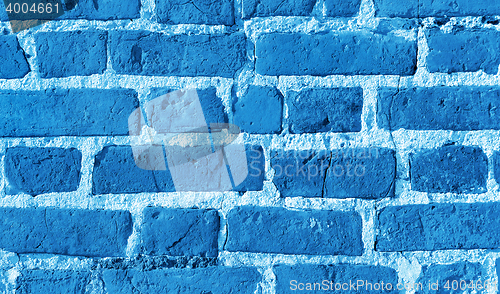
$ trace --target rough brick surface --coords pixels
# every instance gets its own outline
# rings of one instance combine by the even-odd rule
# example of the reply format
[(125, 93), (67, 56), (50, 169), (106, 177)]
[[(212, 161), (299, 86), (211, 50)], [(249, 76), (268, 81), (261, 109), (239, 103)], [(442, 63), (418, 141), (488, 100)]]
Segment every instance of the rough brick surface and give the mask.
[(492, 158), (493, 164), (494, 178), (498, 184), (499, 182), (500, 184), (500, 152), (496, 151), (498, 152), (494, 152)]
[(420, 276), (416, 282), (419, 286), (420, 291), (415, 292), (420, 294), (435, 293), (437, 291), (433, 289), (429, 289), (429, 280), (433, 283), (438, 282), (438, 289), (446, 290), (446, 292), (453, 293), (464, 293), (464, 290), (471, 290), (476, 289), (481, 290), (481, 287), (486, 288), (484, 285), (486, 278), (485, 272), (482, 272), (481, 268), (481, 264), (477, 263), (463, 262), (446, 265), (436, 264), (438, 265), (423, 266)]
[(33, 195), (51, 192), (67, 192), (77, 190), (79, 184), (82, 155), (80, 151), (74, 148), (69, 149), (57, 148), (39, 148), (15, 147), (13, 148), (8, 148), (5, 154), (5, 170), (9, 184), (9, 192), (14, 193), (21, 191)]
[(251, 85), (243, 96), (235, 98), (233, 109), (233, 113), (234, 123), (244, 132), (256, 134), (275, 134), (281, 132), (283, 101), (283, 96), (276, 88), (272, 87), (257, 86)]
[(450, 192), (455, 193), (482, 193), (486, 191), (486, 183), (488, 172), (488, 159), (481, 149), (477, 147), (461, 146), (455, 146), (444, 146), (440, 148), (420, 151), (410, 156), (410, 177), (412, 190), (427, 192), (440, 193)]
[(473, 72), (481, 70), (489, 74), (496, 74), (500, 63), (500, 55), (497, 54), (500, 50), (500, 32), (493, 30), (484, 30), (480, 31), (466, 30), (461, 30), (450, 33), (444, 33), (438, 29), (431, 29), (425, 32), (429, 49), (429, 54), (427, 57), (427, 67), (430, 72), (442, 72), (446, 73), (459, 72)]
[[(241, 68), (245, 62), (246, 41), (244, 35), (240, 33), (228, 35), (177, 35), (171, 36), (143, 31), (112, 31), (110, 35), (110, 50), (112, 67), (119, 74), (172, 76), (210, 76), (233, 77), (237, 70)], [(178, 55), (183, 51), (182, 58)]]
[(217, 257), (218, 249), (218, 245), (217, 241), (219, 229), (219, 217), (216, 210), (181, 209), (169, 209), (163, 208), (149, 207), (144, 210), (144, 219), (142, 227), (142, 232), (143, 252), (148, 255), (192, 256), (213, 257)]
[(116, 135), (128, 135), (128, 118), (132, 111), (139, 106), (136, 91), (128, 89), (112, 89), (108, 90), (92, 89), (48, 89), (41, 91), (18, 91), (4, 90), (0, 91), (0, 137), (7, 137), (69, 136)]
[(261, 252), (266, 253), (321, 255), (361, 255), (363, 251), (363, 243), (361, 239), (361, 218), (359, 214), (351, 212), (321, 211), (317, 210), (309, 211), (295, 211), (274, 207), (255, 207), (243, 206), (232, 209), (228, 214), (228, 237), (225, 249), (229, 251)]
[[(307, 264), (303, 265), (277, 265), (272, 268), (276, 276), (276, 292), (285, 294), (302, 292), (307, 293), (331, 293), (335, 292), (350, 293), (400, 293), (395, 290), (398, 282), (398, 277), (396, 271), (391, 268), (379, 266), (370, 266), (343, 264), (335, 265), (316, 265)], [(380, 290), (382, 281), (386, 286), (389, 282), (393, 288), (391, 290), (384, 286), (382, 290), (377, 291), (377, 286)], [(358, 280), (364, 282), (358, 284)], [(373, 284), (379, 284), (378, 286)]]
[(248, 174), (246, 178), (237, 186), (232, 190), (241, 192), (250, 191), (259, 191), (263, 189), (263, 183), (265, 175), (265, 155), (262, 146), (254, 145), (246, 145), (245, 149), (247, 160), (247, 166)]
[(2, 65), (0, 68), (0, 79), (5, 79), (22, 78), (30, 71), (30, 67), (27, 61), (23, 50), (20, 46), (16, 36), (10, 35), (0, 36), (0, 64)]
[(315, 0), (307, 0), (301, 1), (287, 0), (283, 1), (275, 0), (250, 0), (248, 1), (242, 1), (242, 15), (244, 19), (255, 17), (282, 16), (306, 16), (310, 15), (316, 2)]
[(465, 131), (489, 129), (500, 129), (500, 101), (500, 89), (496, 87), (440, 87), (436, 88), (409, 88), (405, 89), (389, 88), (383, 88), (379, 90), (379, 101), (378, 120), (380, 125), (386, 129), (395, 130), (400, 128), (416, 130), (442, 130)]
[(326, 15), (331, 17), (338, 16), (349, 17), (354, 16), (358, 13), (361, 4), (361, 0), (325, 0)]
[(261, 281), (261, 276), (255, 268), (241, 267), (243, 268), (221, 267), (208, 267), (197, 269), (172, 269), (147, 271), (131, 270), (126, 271), (122, 270), (105, 270), (103, 273), (103, 280), (106, 293), (112, 294), (147, 293), (192, 293), (196, 294), (211, 293), (230, 294), (234, 293), (251, 294), (255, 292), (257, 288), (257, 284)]
[(17, 253), (49, 253), (67, 255), (105, 257), (103, 256), (124, 256), (128, 236), (132, 233), (132, 221), (130, 213), (125, 211), (60, 209), (50, 208), (0, 208), (0, 228), (3, 233), (0, 237), (0, 248)]
[(155, 0), (156, 8), (156, 12), (161, 23), (172, 24), (182, 24), (187, 23), (215, 25), (234, 25), (234, 0), (196, 0), (188, 2), (180, 0)]
[(368, 75), (377, 74), (411, 75), (415, 73), (417, 52), (416, 41), (408, 41), (401, 37), (382, 35), (363, 32), (340, 32), (334, 33), (309, 35), (305, 34), (273, 33), (261, 35), (256, 41), (256, 72), (263, 75), (304, 75), (323, 76), (335, 74)]
[(497, 233), (500, 223), (500, 205), (496, 203), (478, 203), (474, 204), (444, 204), (414, 205), (391, 207), (386, 207), (378, 213), (376, 251), (426, 251), (450, 249), (485, 249), (500, 248), (500, 237)]
[(357, 132), (361, 130), (361, 118), (363, 99), (363, 90), (360, 88), (337, 88), (327, 89), (315, 88), (313, 89), (306, 89), (299, 92), (292, 91), (288, 93), (287, 102), (289, 110), (289, 116), (290, 132), (295, 133), (336, 132)]
[(16, 279), (16, 293), (25, 294), (39, 294), (43, 293), (62, 294), (73, 293), (78, 294), (82, 294), (86, 293), (85, 289), (90, 283), (90, 272), (82, 271), (60, 270), (23, 270)]
[(59, 19), (78, 19), (101, 20), (132, 19), (140, 18), (140, 11), (141, 5), (139, 0), (116, 1), (112, 0), (73, 0), (69, 1), (63, 1), (66, 3), (65, 8), (65, 14)]
[(73, 31), (71, 32), (56, 32), (38, 33), (35, 38), (39, 69), (41, 77), (46, 78), (56, 78), (74, 76), (88, 76), (94, 74), (101, 74), (105, 71), (107, 56), (106, 52), (107, 32), (103, 31)]
[(495, 1), (485, 0), (472, 1), (464, 0), (445, 0), (441, 1), (425, 0), (410, 0), (402, 2), (395, 0), (375, 0), (376, 16), (389, 17), (404, 17), (415, 18), (420, 17), (445, 16), (449, 17), (458, 16), (473, 16), (496, 15), (500, 14), (500, 3)]

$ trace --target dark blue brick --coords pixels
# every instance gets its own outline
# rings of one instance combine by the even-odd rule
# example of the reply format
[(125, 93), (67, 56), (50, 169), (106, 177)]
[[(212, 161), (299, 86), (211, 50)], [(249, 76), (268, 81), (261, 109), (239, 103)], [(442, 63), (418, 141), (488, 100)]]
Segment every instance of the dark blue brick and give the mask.
[(457, 193), (481, 193), (486, 192), (486, 183), (488, 172), (488, 159), (481, 149), (477, 147), (459, 146), (444, 146), (440, 148), (425, 150), (410, 155), (410, 177), (412, 190), (425, 192), (438, 193), (444, 193), (448, 192)]
[(493, 163), (493, 165), (494, 177), (497, 183), (500, 183), (500, 152), (496, 151), (498, 152), (494, 152), (492, 157)]
[(86, 287), (90, 285), (91, 281), (90, 272), (82, 271), (60, 270), (22, 270), (16, 280), (16, 293), (25, 294), (40, 294), (44, 293), (61, 294), (73, 293), (76, 294), (84, 294)]
[(263, 253), (322, 255), (345, 255), (358, 256), (363, 254), (362, 229), (362, 220), (359, 214), (354, 212), (322, 211), (318, 210), (308, 211), (294, 211), (276, 207), (254, 207), (245, 206), (232, 209), (227, 215), (228, 227), (228, 236), (225, 249), (229, 251), (237, 251)]
[(4, 90), (0, 91), (0, 136), (5, 137), (67, 136), (128, 135), (128, 117), (139, 105), (136, 91), (128, 89), (112, 89), (108, 90), (92, 89), (48, 89), (43, 91), (18, 91)]
[[(259, 191), (263, 189), (263, 183), (265, 175), (265, 155), (262, 146), (252, 145), (246, 145), (245, 148), (248, 165), (247, 163), (248, 176), (238, 185), (232, 190), (242, 192), (249, 191)], [(233, 173), (236, 171), (232, 171)]]
[(246, 19), (254, 17), (281, 16), (309, 16), (311, 13), (316, 2), (316, 0), (305, 0), (301, 1), (287, 0), (283, 1), (279, 0), (247, 0), (242, 2), (242, 17)]
[(204, 294), (212, 293), (223, 294), (231, 294), (235, 293), (252, 294), (257, 290), (258, 284), (261, 280), (261, 276), (255, 268), (244, 267), (240, 268), (226, 267), (206, 267), (208, 268), (163, 269), (147, 271), (137, 270), (105, 270), (102, 276), (106, 293), (120, 294), (141, 293), (181, 293)]
[(187, 2), (182, 0), (155, 0), (156, 8), (156, 12), (161, 23), (172, 24), (182, 24), (186, 23), (216, 25), (234, 25), (234, 0), (196, 0)]
[(345, 16), (343, 17), (355, 16), (359, 11), (361, 3), (361, 0), (325, 0), (326, 16)]
[(100, 20), (132, 19), (140, 18), (140, 11), (141, 5), (139, 0), (116, 1), (110, 0), (72, 0), (68, 1), (66, 0), (64, 7), (65, 14), (58, 19), (77, 19)]
[(330, 164), (331, 153), (324, 151), (305, 150), (299, 151), (293, 150), (289, 151), (275, 150), (271, 152), (271, 166), (274, 170), (275, 174), (272, 181), (280, 192), (281, 197), (293, 197), (297, 196), (306, 197), (322, 197), (323, 193), (323, 189), (326, 171)]
[(218, 253), (218, 247), (219, 217), (217, 211), (213, 210), (187, 209), (174, 209), (151, 207), (144, 209), (144, 218), (142, 230), (143, 254), (152, 255), (189, 256), (217, 257)]
[(472, 1), (464, 0), (444, 0), (440, 1), (428, 0), (410, 0), (402, 2), (395, 0), (375, 0), (376, 16), (391, 17), (402, 17), (413, 18), (420, 17), (445, 16), (449, 17), (460, 16), (474, 16), (497, 15), (500, 13), (500, 3), (495, 1), (485, 0)]
[(415, 88), (402, 89), (392, 88), (383, 88), (379, 90), (378, 108), (377, 119), (381, 127), (392, 130), (396, 130), (400, 128), (416, 130), (442, 130), (465, 131), (489, 129), (500, 129), (500, 112), (496, 111), (500, 108), (500, 88), (494, 87), (466, 87), (459, 87)]
[(311, 89), (306, 89), (299, 92), (292, 91), (288, 92), (287, 103), (289, 110), (289, 115), (290, 131), (295, 134), (301, 133), (332, 132), (357, 132), (361, 130), (361, 117), (363, 101), (363, 90), (360, 88), (336, 88), (328, 89), (315, 88)]
[(132, 232), (132, 221), (130, 213), (126, 211), (95, 210), (58, 209), (52, 208), (0, 208), (0, 228), (2, 232), (0, 239), (0, 248), (17, 253), (49, 253), (66, 255), (95, 257), (118, 256), (124, 256), (128, 238)]
[(42, 78), (56, 78), (74, 76), (88, 76), (94, 74), (102, 74), (106, 68), (107, 53), (106, 52), (107, 32), (103, 31), (74, 31), (70, 32), (46, 32), (35, 34), (35, 40), (40, 74)]
[[(277, 265), (272, 268), (276, 276), (276, 293), (284, 294), (301, 292), (308, 293), (331, 293), (335, 292), (350, 293), (399, 293), (396, 288), (398, 281), (396, 270), (388, 267), (345, 264), (333, 265), (324, 265), (305, 264), (301, 265)], [(390, 283), (392, 287), (386, 286)], [(383, 290), (374, 290), (383, 288)], [(342, 285), (347, 283), (347, 286)]]
[(427, 67), (430, 72), (442, 72), (446, 73), (459, 72), (473, 72), (481, 70), (489, 74), (496, 74), (500, 63), (500, 56), (498, 53), (500, 50), (500, 32), (493, 30), (472, 31), (472, 30), (455, 31), (451, 33), (444, 33), (438, 29), (431, 29), (426, 32), (427, 41), (429, 48), (429, 54), (427, 57)]
[[(238, 69), (242, 67), (246, 60), (246, 49), (247, 45), (244, 34), (238, 33), (227, 35), (175, 35), (171, 36), (143, 31), (112, 31), (110, 35), (110, 52), (113, 69), (120, 74), (170, 76), (218, 76), (232, 78)], [(183, 51), (181, 58), (178, 56)]]
[(235, 99), (233, 106), (233, 111), (234, 123), (244, 132), (256, 134), (276, 134), (281, 132), (283, 97), (279, 91), (273, 87), (257, 86), (251, 85), (243, 96)]
[(130, 146), (107, 146), (96, 156), (93, 174), (93, 194), (124, 193), (157, 192), (175, 192), (174, 184), (168, 169), (164, 171), (157, 171), (141, 169), (137, 166)]
[(67, 192), (77, 190), (79, 184), (82, 155), (80, 151), (74, 148), (69, 149), (59, 148), (39, 148), (15, 147), (6, 149), (5, 160), (5, 169), (9, 185), (9, 193), (13, 194), (20, 191), (35, 195), (52, 192)]
[(29, 71), (30, 73), (30, 68), (24, 53), (18, 42), (17, 37), (13, 35), (5, 35), (0, 37), (0, 64), (3, 66), (0, 66), (0, 79), (6, 79), (21, 78), (25, 76)]
[(354, 198), (377, 199), (394, 195), (393, 191), (396, 173), (396, 164), (395, 151), (390, 149), (382, 148), (361, 148), (357, 149), (338, 149), (332, 151), (332, 157), (324, 185), (324, 197), (331, 198)]
[(436, 289), (429, 289), (429, 282), (434, 283), (438, 282), (438, 289), (448, 293), (464, 293), (464, 290), (471, 290), (476, 289), (481, 290), (480, 287), (485, 288), (484, 284), (487, 278), (482, 276), (487, 273), (482, 270), (481, 264), (477, 263), (464, 262), (454, 263), (455, 264), (443, 265), (438, 264), (427, 266), (422, 266), (422, 271), (417, 281), (418, 289), (415, 293), (419, 294), (436, 293)]
[(279, 33), (263, 34), (256, 40), (256, 72), (263, 75), (303, 75), (324, 76), (336, 74), (357, 75), (388, 74), (397, 75), (411, 75), (415, 73), (416, 68), (417, 46), (416, 41), (408, 41), (401, 37), (382, 35), (364, 32), (340, 32), (338, 33), (314, 34), (301, 34)]
[(500, 228), (500, 205), (496, 203), (478, 203), (474, 204), (442, 204), (414, 205), (391, 207), (387, 207), (378, 212), (376, 250), (381, 251), (425, 251), (455, 249), (500, 249), (500, 236), (497, 232)]

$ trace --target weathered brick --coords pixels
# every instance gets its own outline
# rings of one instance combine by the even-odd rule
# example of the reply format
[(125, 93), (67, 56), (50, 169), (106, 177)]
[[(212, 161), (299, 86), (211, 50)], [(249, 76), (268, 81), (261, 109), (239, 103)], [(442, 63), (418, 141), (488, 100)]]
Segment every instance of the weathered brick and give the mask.
[(256, 134), (276, 134), (281, 132), (283, 97), (279, 91), (273, 87), (257, 86), (251, 85), (243, 96), (235, 98), (233, 106), (233, 113), (234, 123), (243, 130), (241, 131)]
[(132, 111), (139, 106), (136, 91), (129, 89), (111, 89), (107, 90), (93, 89), (49, 89), (41, 91), (22, 91), (0, 90), (0, 97), (0, 137), (69, 136), (128, 135), (128, 118)]
[(247, 1), (242, 1), (242, 17), (246, 19), (254, 17), (281, 16), (309, 16), (311, 13), (316, 2), (316, 0), (305, 0), (301, 1), (287, 0), (283, 1), (277, 0), (249, 0)]
[(322, 211), (318, 210), (308, 211), (294, 211), (276, 207), (251, 207), (243, 206), (232, 209), (227, 215), (228, 225), (228, 237), (225, 249), (229, 251), (238, 251), (264, 253), (299, 254), (316, 255), (347, 255), (356, 256), (363, 254), (363, 243), (361, 238), (362, 222), (360, 214), (352, 212)]
[(454, 31), (451, 33), (444, 33), (438, 29), (431, 29), (425, 32), (429, 49), (429, 53), (427, 57), (427, 67), (430, 72), (442, 72), (446, 73), (459, 72), (473, 72), (481, 70), (489, 74), (496, 74), (500, 63), (500, 56), (498, 53), (500, 50), (500, 32), (493, 30), (485, 30), (479, 31), (468, 30)]
[(489, 129), (500, 129), (500, 114), (496, 112), (500, 107), (500, 88), (494, 87), (466, 87), (459, 87), (415, 88), (400, 89), (394, 88), (383, 88), (379, 90), (378, 108), (377, 119), (381, 127), (392, 130), (396, 130), (400, 128), (416, 130), (440, 130), (467, 131)]
[(105, 270), (103, 273), (103, 280), (106, 293), (120, 294), (139, 293), (207, 293), (230, 294), (235, 293), (250, 294), (255, 293), (258, 284), (261, 280), (261, 276), (255, 268), (244, 267), (240, 268), (226, 267), (206, 267), (208, 268), (182, 269), (175, 268), (169, 269), (162, 269), (149, 271), (135, 270)]
[[(265, 175), (265, 155), (262, 146), (256, 145), (245, 145), (245, 149), (247, 160), (247, 166), (248, 174), (245, 180), (238, 185), (232, 190), (242, 192), (249, 191), (261, 191), (263, 188), (263, 183)], [(230, 167), (231, 170), (234, 169)]]
[[(272, 268), (276, 276), (276, 292), (285, 294), (288, 293), (295, 293), (304, 291), (304, 293), (329, 293), (333, 292), (352, 293), (399, 293), (396, 289), (398, 278), (396, 271), (391, 268), (379, 266), (372, 266), (345, 264), (331, 265), (324, 265), (305, 264), (301, 265), (277, 265)], [(390, 283), (392, 287), (386, 285)]]
[(6, 79), (21, 78), (25, 76), (30, 71), (30, 67), (28, 63), (23, 50), (20, 46), (16, 36), (14, 35), (5, 35), (0, 37), (0, 64), (3, 66), (0, 66), (0, 79)]
[(168, 169), (163, 171), (159, 170), (148, 170), (142, 169), (137, 166), (130, 146), (106, 146), (100, 153), (96, 155), (93, 176), (93, 194), (124, 193), (157, 192), (175, 192), (174, 184)]
[[(484, 289), (484, 284), (486, 281), (486, 277), (485, 272), (483, 272), (479, 263), (461, 262), (447, 265), (436, 264), (428, 266), (424, 265), (414, 288), (420, 290), (415, 292), (421, 294), (436, 293), (436, 289), (434, 288), (429, 289), (429, 283), (438, 283), (438, 290), (446, 290), (446, 292), (455, 293), (463, 293), (467, 290), (477, 289), (481, 291), (480, 287)], [(449, 291), (451, 290), (457, 290), (455, 291)]]
[(144, 209), (144, 218), (142, 232), (143, 252), (148, 255), (192, 256), (213, 257), (217, 257), (218, 253), (218, 247), (219, 217), (217, 211), (213, 210), (189, 209), (174, 209), (151, 207)]
[(409, 18), (428, 17), (436, 16), (437, 17), (444, 16), (448, 17), (461, 16), (475, 16), (498, 15), (500, 11), (500, 3), (495, 1), (485, 0), (472, 1), (462, 0), (444, 0), (440, 1), (428, 0), (408, 0), (403, 2), (395, 0), (375, 0), (375, 4), (376, 16), (389, 17), (405, 17)]
[(315, 88), (311, 89), (306, 89), (299, 92), (293, 91), (289, 91), (287, 99), (287, 103), (289, 110), (289, 117), (290, 131), (293, 133), (340, 132), (357, 132), (361, 130), (361, 117), (363, 101), (363, 90), (360, 88), (334, 88), (328, 89)]
[(196, 0), (188, 2), (180, 0), (155, 0), (156, 8), (156, 12), (161, 23), (172, 24), (182, 24), (186, 23), (216, 25), (234, 25), (234, 0)]
[(65, 294), (69, 293), (82, 294), (86, 293), (85, 289), (90, 283), (90, 272), (84, 271), (58, 270), (22, 270), (16, 280), (16, 293), (25, 294), (51, 293), (54, 294)]
[(500, 183), (500, 152), (496, 151), (497, 152), (494, 152), (492, 157), (493, 165), (494, 177), (497, 183)]
[(396, 164), (395, 151), (390, 149), (382, 148), (360, 148), (356, 149), (348, 149), (344, 150), (338, 149), (332, 151), (332, 156), (331, 163), (326, 174), (326, 179), (324, 183), (324, 191), (323, 197), (330, 198), (354, 198), (377, 199), (394, 195), (393, 191), (396, 172)]
[(500, 226), (500, 205), (496, 203), (476, 203), (474, 204), (444, 204), (412, 205), (392, 207), (387, 207), (381, 210), (378, 215), (376, 245), (376, 251), (426, 251), (452, 249), (500, 249), (500, 235), (496, 233)]
[(415, 73), (417, 52), (416, 41), (409, 41), (402, 37), (383, 35), (364, 32), (341, 32), (337, 33), (317, 34), (310, 35), (306, 34), (276, 33), (264, 34), (258, 37), (256, 43), (256, 72), (263, 75), (304, 75), (323, 76), (337, 74), (360, 75), (382, 74), (403, 75), (411, 75)]
[[(119, 74), (171, 76), (218, 76), (230, 78), (242, 67), (246, 60), (246, 43), (244, 34), (238, 33), (227, 35), (175, 35), (171, 36), (143, 31), (112, 31), (110, 35), (110, 50), (112, 67)], [(179, 58), (179, 52), (183, 52), (182, 58)]]
[(128, 238), (132, 232), (132, 221), (130, 213), (126, 211), (95, 210), (58, 209), (52, 208), (0, 208), (0, 228), (3, 233), (0, 237), (0, 248), (17, 253), (48, 253), (79, 256), (99, 257), (112, 256), (124, 256)]
[(336, 16), (341, 16), (346, 17), (355, 16), (359, 11), (361, 3), (361, 0), (325, 0), (326, 15), (331, 17)]
[(9, 193), (16, 193), (20, 191), (33, 195), (35, 195), (52, 192), (67, 192), (77, 190), (79, 184), (82, 155), (80, 151), (74, 148), (67, 149), (61, 148), (41, 148), (15, 147), (6, 149), (5, 158), (5, 170), (9, 185)]
[(40, 74), (42, 78), (57, 78), (73, 76), (88, 76), (94, 74), (102, 74), (106, 68), (107, 53), (106, 52), (107, 32), (103, 31), (92, 31), (52, 32), (43, 32), (35, 35), (35, 40)]
[(140, 18), (140, 11), (141, 5), (140, 0), (114, 1), (115, 0), (72, 0), (70, 1), (63, 1), (66, 3), (64, 8), (65, 14), (58, 19), (77, 19), (100, 20), (133, 19)]
[(486, 183), (488, 172), (488, 159), (481, 149), (477, 147), (461, 146), (452, 146), (445, 146), (435, 149), (424, 150), (410, 155), (410, 177), (412, 190), (425, 192), (438, 193), (444, 193), (448, 192), (457, 193), (481, 193), (486, 192)]

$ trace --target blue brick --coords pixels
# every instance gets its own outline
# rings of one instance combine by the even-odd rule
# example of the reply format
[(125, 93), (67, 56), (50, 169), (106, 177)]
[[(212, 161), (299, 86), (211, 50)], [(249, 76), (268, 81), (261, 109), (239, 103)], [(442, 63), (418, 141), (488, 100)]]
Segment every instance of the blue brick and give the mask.
[[(246, 49), (247, 45), (244, 34), (238, 33), (227, 35), (175, 35), (171, 36), (143, 31), (111, 31), (109, 43), (112, 67), (119, 74), (170, 76), (218, 76), (230, 78), (243, 66), (246, 60)], [(178, 57), (182, 51), (182, 58)]]
[(0, 248), (17, 253), (48, 253), (77, 256), (101, 257), (112, 256), (124, 256), (128, 238), (132, 232), (132, 221), (130, 213), (125, 211), (60, 209), (50, 208), (0, 208), (0, 228), (3, 233), (0, 237)]
[(180, 0), (155, 0), (156, 8), (156, 12), (160, 22), (168, 24), (182, 24), (186, 23), (197, 24), (220, 25), (234, 25), (234, 0), (196, 0), (188, 2)]
[(395, 151), (390, 149), (382, 148), (359, 148), (357, 149), (333, 150), (331, 162), (326, 175), (326, 179), (324, 183), (324, 197), (329, 198), (352, 198), (379, 199), (385, 197), (392, 196), (396, 174), (396, 164)]
[(84, 294), (86, 287), (90, 285), (90, 272), (84, 271), (58, 270), (22, 270), (16, 280), (16, 293), (25, 294), (40, 294), (44, 293), (61, 294), (73, 293), (78, 294)]
[(20, 46), (16, 36), (12, 35), (5, 35), (0, 37), (0, 64), (3, 64), (0, 68), (0, 79), (6, 79), (21, 78), (25, 76), (30, 71), (30, 67), (28, 63), (23, 50)]
[(250, 191), (261, 191), (263, 188), (263, 183), (265, 175), (265, 155), (262, 146), (254, 145), (245, 145), (246, 156), (248, 164), (247, 165), (248, 174), (246, 178), (237, 186), (232, 190), (241, 192)]
[(7, 178), (9, 182), (9, 192), (13, 194), (19, 191), (34, 195), (52, 192), (67, 192), (77, 190), (79, 184), (82, 155), (80, 151), (74, 148), (69, 149), (59, 148), (41, 148), (15, 147), (6, 149), (5, 158), (5, 170)]
[(474, 204), (444, 204), (412, 205), (392, 207), (387, 207), (378, 212), (376, 250), (381, 251), (426, 251), (452, 249), (500, 249), (500, 236), (497, 232), (500, 227), (500, 205), (496, 203), (478, 203)]
[(249, 294), (253, 294), (257, 290), (258, 284), (261, 280), (261, 276), (255, 268), (245, 267), (240, 268), (226, 267), (209, 267), (205, 268), (197, 268), (193, 269), (189, 268), (181, 269), (176, 268), (168, 269), (161, 269), (148, 271), (136, 270), (105, 270), (102, 276), (106, 293), (120, 294), (141, 293), (184, 293), (205, 294), (209, 293), (228, 294), (236, 293)]
[(438, 282), (438, 289), (450, 293), (464, 293), (464, 290), (471, 290), (476, 289), (481, 290), (480, 287), (484, 287), (487, 278), (482, 276), (487, 273), (482, 270), (481, 264), (477, 263), (464, 262), (454, 263), (455, 264), (443, 265), (438, 264), (427, 266), (422, 266), (422, 270), (420, 276), (416, 282), (415, 288), (418, 289), (415, 293), (419, 294), (436, 293), (436, 289), (429, 289), (429, 282), (434, 283)]
[(333, 132), (357, 132), (361, 130), (361, 117), (363, 101), (363, 90), (360, 88), (336, 88), (328, 89), (315, 88), (311, 89), (306, 89), (299, 92), (292, 91), (288, 92), (287, 103), (289, 110), (289, 116), (290, 132), (296, 134), (300, 133)]
[(157, 171), (141, 169), (137, 166), (130, 146), (107, 146), (96, 156), (93, 174), (93, 194), (124, 193), (157, 192), (175, 192), (174, 184), (168, 169), (164, 171)]
[(142, 230), (143, 254), (152, 255), (189, 256), (217, 257), (218, 253), (218, 247), (219, 217), (217, 211), (213, 210), (187, 209), (173, 209), (149, 207), (144, 210), (144, 218)]
[(448, 192), (457, 193), (481, 193), (486, 192), (486, 182), (488, 174), (488, 161), (486, 156), (481, 149), (477, 147), (459, 146), (444, 146), (439, 148), (420, 151), (410, 155), (410, 177), (412, 190), (425, 192), (438, 193), (444, 193)]
[(273, 183), (280, 192), (281, 197), (294, 197), (298, 196), (307, 197), (322, 197), (326, 171), (330, 165), (331, 153), (323, 151), (305, 150), (299, 151), (293, 150), (289, 151), (275, 150), (271, 152), (271, 166), (275, 172), (273, 179)]
[(375, 0), (376, 16), (389, 17), (405, 17), (410, 18), (440, 16), (454, 17), (455, 16), (475, 16), (498, 15), (500, 12), (500, 3), (495, 1), (485, 0), (472, 1), (464, 0), (444, 0), (440, 1), (428, 0), (410, 0), (402, 2), (395, 0)]
[(379, 266), (357, 265), (348, 264), (328, 265), (302, 264), (304, 265), (277, 265), (272, 268), (276, 276), (276, 293), (284, 294), (301, 292), (308, 293), (331, 293), (335, 292), (350, 293), (400, 293), (396, 290), (398, 281), (396, 270), (386, 267)]
[(74, 31), (70, 32), (46, 32), (35, 34), (35, 40), (40, 74), (42, 78), (57, 78), (73, 76), (88, 76), (94, 74), (102, 74), (106, 68), (107, 55), (106, 50), (107, 32), (103, 31)]
[(41, 91), (18, 91), (4, 90), (0, 91), (0, 132), (0, 137), (26, 137), (49, 136), (89, 136), (112, 135), (128, 135), (128, 117), (139, 105), (136, 91), (129, 89), (112, 89), (108, 90), (90, 89), (49, 89)]
[(67, 5), (64, 5), (64, 15), (58, 18), (61, 19), (77, 19), (100, 20), (133, 19), (140, 18), (140, 11), (141, 5), (140, 0), (114, 1), (115, 0), (72, 0), (70, 1), (65, 1)]
[(336, 16), (345, 16), (343, 17), (355, 16), (359, 11), (361, 3), (361, 0), (325, 0), (326, 15), (331, 17)]
[(324, 76), (336, 74), (357, 75), (388, 74), (395, 75), (411, 75), (415, 73), (416, 68), (417, 46), (416, 41), (409, 41), (401, 37), (382, 35), (365, 32), (341, 32), (337, 33), (313, 34), (270, 33), (259, 36), (256, 41), (256, 73), (264, 75), (303, 75)]
[(315, 255), (345, 255), (358, 256), (363, 254), (363, 245), (361, 233), (362, 229), (362, 220), (359, 214), (354, 212), (322, 211), (318, 210), (308, 211), (294, 211), (276, 207), (253, 207), (243, 206), (232, 209), (227, 215), (228, 227), (228, 235), (225, 249), (229, 251), (237, 251), (263, 253), (298, 254)]
[(494, 177), (497, 183), (500, 183), (500, 152), (496, 151), (498, 152), (494, 152), (492, 157), (493, 165)]
[(429, 54), (427, 57), (427, 67), (430, 72), (442, 72), (446, 73), (459, 72), (474, 72), (481, 70), (489, 74), (496, 74), (500, 63), (500, 56), (498, 52), (500, 49), (500, 32), (493, 30), (474, 31), (470, 30), (457, 31), (450, 33), (444, 33), (438, 29), (431, 29), (425, 32), (429, 49)]
[(273, 87), (257, 86), (251, 85), (243, 96), (235, 99), (233, 106), (233, 111), (234, 123), (244, 132), (255, 134), (277, 134), (281, 132), (283, 97), (279, 91)]
[(500, 129), (500, 113), (496, 113), (500, 106), (500, 87), (468, 87), (459, 87), (415, 88), (402, 89), (392, 88), (383, 88), (379, 90), (377, 121), (381, 127), (392, 130), (396, 130), (400, 128), (416, 130), (440, 130), (467, 131), (489, 129)]
[(246, 0), (242, 2), (242, 17), (246, 19), (254, 17), (282, 16), (310, 16), (316, 2), (316, 0), (305, 0), (301, 1), (287, 0), (283, 1), (279, 0)]

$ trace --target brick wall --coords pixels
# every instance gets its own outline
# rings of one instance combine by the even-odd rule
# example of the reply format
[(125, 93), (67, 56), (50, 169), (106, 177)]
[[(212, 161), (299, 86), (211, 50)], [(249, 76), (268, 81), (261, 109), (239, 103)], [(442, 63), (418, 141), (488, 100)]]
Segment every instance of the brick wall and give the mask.
[[(500, 76), (500, 2), (489, 0), (301, 0), (192, 0), (64, 0), (59, 18), (43, 18), (38, 25), (17, 32), (13, 25), (27, 17), (7, 15), (0, 3), (0, 232), (0, 293), (324, 293), (326, 289), (347, 293), (439, 293), (495, 293), (500, 269)], [(129, 130), (131, 113), (161, 95), (188, 87), (196, 89), (207, 123), (233, 123), (242, 130), (235, 142), (245, 147), (248, 175), (230, 191), (205, 191), (203, 183), (195, 188), (178, 186), (175, 173), (167, 168), (144, 169), (137, 165)], [(203, 181), (193, 175), (192, 182)]]

